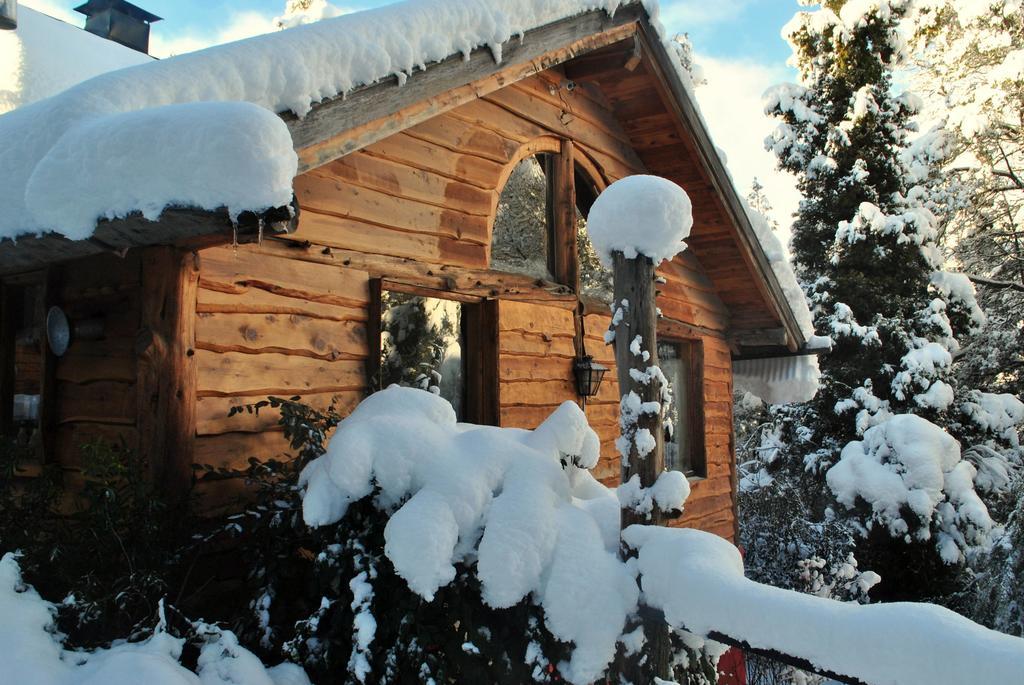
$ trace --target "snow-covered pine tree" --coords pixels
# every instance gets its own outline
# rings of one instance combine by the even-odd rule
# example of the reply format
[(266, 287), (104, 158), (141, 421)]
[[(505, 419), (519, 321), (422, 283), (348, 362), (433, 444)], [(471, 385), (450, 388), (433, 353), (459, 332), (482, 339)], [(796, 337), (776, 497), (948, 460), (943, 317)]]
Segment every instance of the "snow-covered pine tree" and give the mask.
[(989, 319), (983, 334), (968, 341), (958, 362), (957, 377), (975, 386), (994, 392), (1024, 393), (1024, 243), (1024, 4), (1014, 0), (921, 0), (916, 4), (911, 42), (915, 67), (913, 83), (925, 99), (926, 114), (940, 123), (947, 140), (943, 189), (949, 196), (963, 196), (949, 218), (945, 241), (959, 265), (979, 287), (979, 301)]
[[(1018, 0), (917, 0), (910, 43), (914, 62), (913, 83), (925, 100), (924, 116), (935, 121), (945, 139), (944, 174), (937, 178), (936, 195), (953, 199), (942, 238), (951, 258), (978, 286), (978, 301), (987, 318), (984, 328), (965, 339), (953, 371), (962, 386), (982, 389), (990, 394), (977, 396), (992, 405), (1004, 404), (1005, 441), (1013, 440), (1024, 406), (1001, 392), (1019, 398), (1024, 391), (1024, 191), (1024, 5)], [(1019, 636), (1024, 630), (1024, 517), (1024, 471), (1018, 469), (1008, 475), (1016, 481), (1008, 494), (990, 505), (998, 521), (1007, 520), (1005, 531), (989, 552), (971, 560), (962, 609), (977, 621)], [(970, 447), (979, 454), (993, 447), (990, 440)], [(984, 413), (969, 418), (988, 424), (989, 416)]]
[[(988, 544), (993, 522), (974, 491), (975, 467), (961, 461), (959, 447), (938, 426), (959, 437), (965, 427), (950, 366), (960, 346), (956, 337), (972, 324), (973, 290), (960, 277), (942, 272), (942, 256), (937, 246), (933, 170), (928, 163), (934, 146), (911, 145), (920, 99), (893, 86), (893, 70), (906, 60), (906, 42), (898, 26), (910, 3), (906, 0), (826, 0), (818, 10), (798, 13), (786, 28), (802, 83), (777, 85), (766, 94), (766, 110), (781, 122), (766, 144), (778, 157), (780, 166), (796, 176), (804, 199), (793, 227), (792, 253), (814, 308), (816, 333), (833, 337), (833, 351), (821, 359), (822, 386), (813, 402), (776, 411), (767, 434), (779, 445), (772, 466), (777, 481), (799, 483), (811, 519), (840, 518), (857, 534), (856, 555), (862, 567), (880, 572), (884, 581), (873, 595), (885, 599), (921, 599), (952, 592), (954, 575), (967, 554)], [(896, 479), (903, 492), (892, 498), (871, 488), (870, 478)], [(887, 426), (891, 418), (913, 413), (928, 421), (909, 420)], [(925, 463), (931, 480), (922, 484)], [(924, 447), (918, 455), (909, 454), (915, 445)]]

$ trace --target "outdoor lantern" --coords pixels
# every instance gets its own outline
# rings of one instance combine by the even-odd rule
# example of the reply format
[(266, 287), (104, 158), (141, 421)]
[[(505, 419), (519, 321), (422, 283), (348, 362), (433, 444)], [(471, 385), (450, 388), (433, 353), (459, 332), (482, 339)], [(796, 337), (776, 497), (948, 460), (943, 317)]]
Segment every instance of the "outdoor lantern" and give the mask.
[(586, 355), (575, 360), (574, 369), (578, 394), (583, 397), (592, 397), (597, 395), (604, 375), (608, 370), (608, 368), (594, 361), (592, 356)]
[(66, 314), (59, 306), (53, 306), (48, 310), (45, 321), (45, 331), (48, 344), (53, 354), (58, 357), (62, 357), (67, 351), (71, 343), (75, 340), (99, 340), (103, 338), (106, 324), (102, 318), (85, 319), (71, 323)]

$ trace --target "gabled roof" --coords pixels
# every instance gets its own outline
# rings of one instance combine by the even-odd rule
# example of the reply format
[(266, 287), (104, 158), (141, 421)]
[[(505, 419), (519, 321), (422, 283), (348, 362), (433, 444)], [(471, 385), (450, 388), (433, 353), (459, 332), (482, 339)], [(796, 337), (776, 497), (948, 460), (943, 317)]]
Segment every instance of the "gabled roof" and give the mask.
[[(794, 350), (807, 341), (809, 316), (796, 283), (777, 246), (763, 244), (714, 147), (695, 104), (676, 50), (641, 2), (625, 4), (610, 15), (602, 9), (616, 2), (583, 0), (543, 3), (532, 0), (411, 0), (407, 3), (349, 15), (107, 75), (41, 104), (31, 116), (46, 121), (58, 115), (57, 130), (42, 130), (43, 141), (18, 142), (34, 131), (32, 121), (0, 118), (0, 167), (30, 163), (21, 180), (0, 188), (0, 201), (15, 209), (0, 221), (0, 235), (19, 230), (44, 231), (38, 216), (60, 217), (60, 213), (41, 207), (48, 193), (69, 189), (69, 177), (83, 162), (74, 155), (104, 154), (104, 148), (91, 149), (87, 137), (102, 119), (136, 126), (146, 111), (201, 107), (204, 100), (242, 100), (282, 114), (278, 125), (287, 131), (298, 159), (289, 170), (284, 150), (267, 151), (268, 164), (277, 165), (264, 178), (281, 180), (337, 158), (510, 83), (560, 64), (579, 65), (579, 77), (600, 79), (601, 70), (585, 65), (584, 56), (609, 65), (605, 75), (631, 76), (620, 67), (635, 58), (643, 61), (647, 90), (638, 97), (606, 85), (613, 105), (618, 102), (629, 133), (631, 100), (649, 103), (665, 118), (669, 133), (667, 147), (637, 136), (637, 151), (650, 171), (674, 179), (704, 204), (705, 216), (689, 239), (693, 250), (705, 265), (731, 267), (733, 275), (710, 275), (729, 310), (748, 311), (747, 332), (770, 327), (773, 344)], [(34, 259), (46, 259), (47, 240), (59, 244), (62, 257), (108, 249), (111, 238), (118, 244), (156, 244), (189, 231), (175, 225), (175, 212), (165, 213), (150, 235), (136, 224), (125, 236), (119, 231), (124, 219), (104, 221), (90, 239), (73, 241), (45, 236), (33, 242)], [(225, 203), (232, 214), (243, 209), (263, 210), (290, 191), (290, 182), (246, 198), (244, 193)], [(199, 200), (189, 196), (151, 197), (137, 207), (153, 215), (158, 203), (216, 209), (216, 192)], [(0, 271), (26, 262), (8, 242), (0, 246)], [(263, 126), (268, 138), (279, 136), (271, 121), (245, 113), (244, 126)], [(159, 117), (165, 134), (175, 126), (175, 118)], [(197, 132), (183, 129), (179, 136), (186, 147)], [(216, 164), (231, 166), (232, 146)], [(152, 153), (171, 157), (183, 154), (180, 148)], [(131, 204), (120, 204), (117, 215), (123, 215)], [(11, 215), (27, 224), (12, 227)]]

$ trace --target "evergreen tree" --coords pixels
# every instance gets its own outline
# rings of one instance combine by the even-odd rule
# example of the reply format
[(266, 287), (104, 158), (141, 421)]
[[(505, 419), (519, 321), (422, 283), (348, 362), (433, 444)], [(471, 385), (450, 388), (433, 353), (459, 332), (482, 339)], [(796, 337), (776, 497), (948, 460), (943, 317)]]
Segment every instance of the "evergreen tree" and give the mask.
[(778, 221), (774, 218), (773, 209), (764, 187), (756, 177), (752, 181), (751, 188), (747, 196), (747, 202), (750, 207), (760, 213), (773, 231), (777, 231), (779, 226)]
[[(945, 206), (935, 193), (940, 140), (910, 141), (921, 99), (893, 87), (893, 71), (906, 60), (906, 44), (899, 25), (910, 3), (905, 0), (878, 0), (869, 3), (826, 0), (818, 10), (799, 13), (786, 28), (802, 83), (778, 85), (767, 93), (767, 111), (781, 122), (766, 144), (777, 154), (780, 166), (796, 176), (804, 199), (793, 227), (792, 253), (814, 309), (816, 333), (833, 337), (833, 352), (821, 358), (822, 388), (811, 403), (774, 410), (765, 437), (777, 442), (771, 465), (776, 488), (799, 485), (810, 521), (840, 520), (852, 530), (860, 567), (878, 571), (883, 579), (872, 595), (884, 599), (933, 599), (953, 593), (960, 562), (991, 543), (992, 519), (967, 503), (978, 501), (973, 482), (1005, 491), (1005, 479), (994, 485), (977, 476), (985, 471), (984, 457), (975, 464), (961, 464), (959, 448), (942, 429), (971, 444), (978, 441), (966, 405), (988, 403), (987, 397), (960, 392), (950, 370), (961, 333), (979, 322), (972, 289), (961, 275), (943, 272), (935, 210)], [(849, 465), (855, 460), (885, 477), (896, 476), (908, 495), (890, 500), (864, 483), (864, 471)], [(937, 481), (922, 489), (909, 444), (900, 445), (910, 432), (919, 432)], [(902, 421), (885, 426), (894, 416), (913, 413), (928, 421)], [(923, 505), (913, 499), (925, 492), (930, 500)], [(944, 461), (937, 456), (944, 448), (951, 455)], [(850, 457), (845, 469), (835, 466)]]
[(1024, 71), (1020, 68), (1024, 57), (1024, 4), (1004, 0), (972, 2), (953, 0), (923, 0), (916, 5), (911, 43), (915, 67), (914, 86), (923, 94), (928, 115), (940, 122), (945, 138), (943, 192), (955, 200), (943, 238), (954, 259), (979, 287), (979, 300), (989, 320), (983, 334), (968, 340), (957, 368), (958, 378), (992, 392), (1024, 393), (1024, 180)]

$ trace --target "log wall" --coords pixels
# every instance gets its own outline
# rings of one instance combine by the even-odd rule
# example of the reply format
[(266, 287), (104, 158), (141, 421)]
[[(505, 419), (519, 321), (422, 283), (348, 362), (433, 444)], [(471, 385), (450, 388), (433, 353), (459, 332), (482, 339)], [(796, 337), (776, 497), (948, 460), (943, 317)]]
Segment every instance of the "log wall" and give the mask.
[[(577, 160), (601, 186), (645, 169), (598, 89), (583, 85), (571, 91), (559, 88), (561, 75), (549, 72), (502, 89), (300, 176), (294, 183), (301, 211), (297, 233), (256, 246), (210, 248), (201, 253), (196, 332), (198, 383), (196, 461), (218, 466), (240, 466), (249, 456), (272, 457), (286, 450), (272, 414), (226, 416), (231, 406), (259, 401), (269, 394), (298, 395), (317, 405), (339, 400), (343, 410), (354, 405), (366, 390), (368, 280), (372, 278), (464, 296), (500, 298), (498, 310), (500, 424), (532, 429), (564, 400), (577, 400), (572, 373), (575, 344), (575, 295), (552, 285), (488, 271), (490, 232), (500, 191), (516, 162), (532, 153), (557, 151), (563, 137), (574, 141)], [(708, 477), (695, 483), (685, 522), (732, 538), (731, 392), (728, 349), (724, 338), (729, 316), (695, 258), (688, 253), (664, 268), (658, 305), (686, 336), (702, 338), (707, 366), (704, 375)], [(612, 443), (617, 435), (618, 388), (612, 371), (585, 410), (601, 438), (603, 459), (595, 474), (609, 485), (618, 481), (619, 458)], [(601, 312), (583, 317), (586, 350), (604, 365), (613, 367), (613, 351), (602, 343), (610, 318)]]
[(75, 340), (64, 357), (56, 359), (55, 372), (55, 458), (67, 472), (70, 481), (76, 481), (81, 464), (81, 446), (100, 441), (110, 445), (138, 449), (137, 403), (137, 371), (135, 343), (141, 319), (141, 254), (134, 252), (122, 258), (106, 254), (77, 261), (60, 268), (55, 283), (58, 290), (54, 302), (63, 308), (72, 324), (87, 319), (103, 319), (103, 337), (99, 340)]

